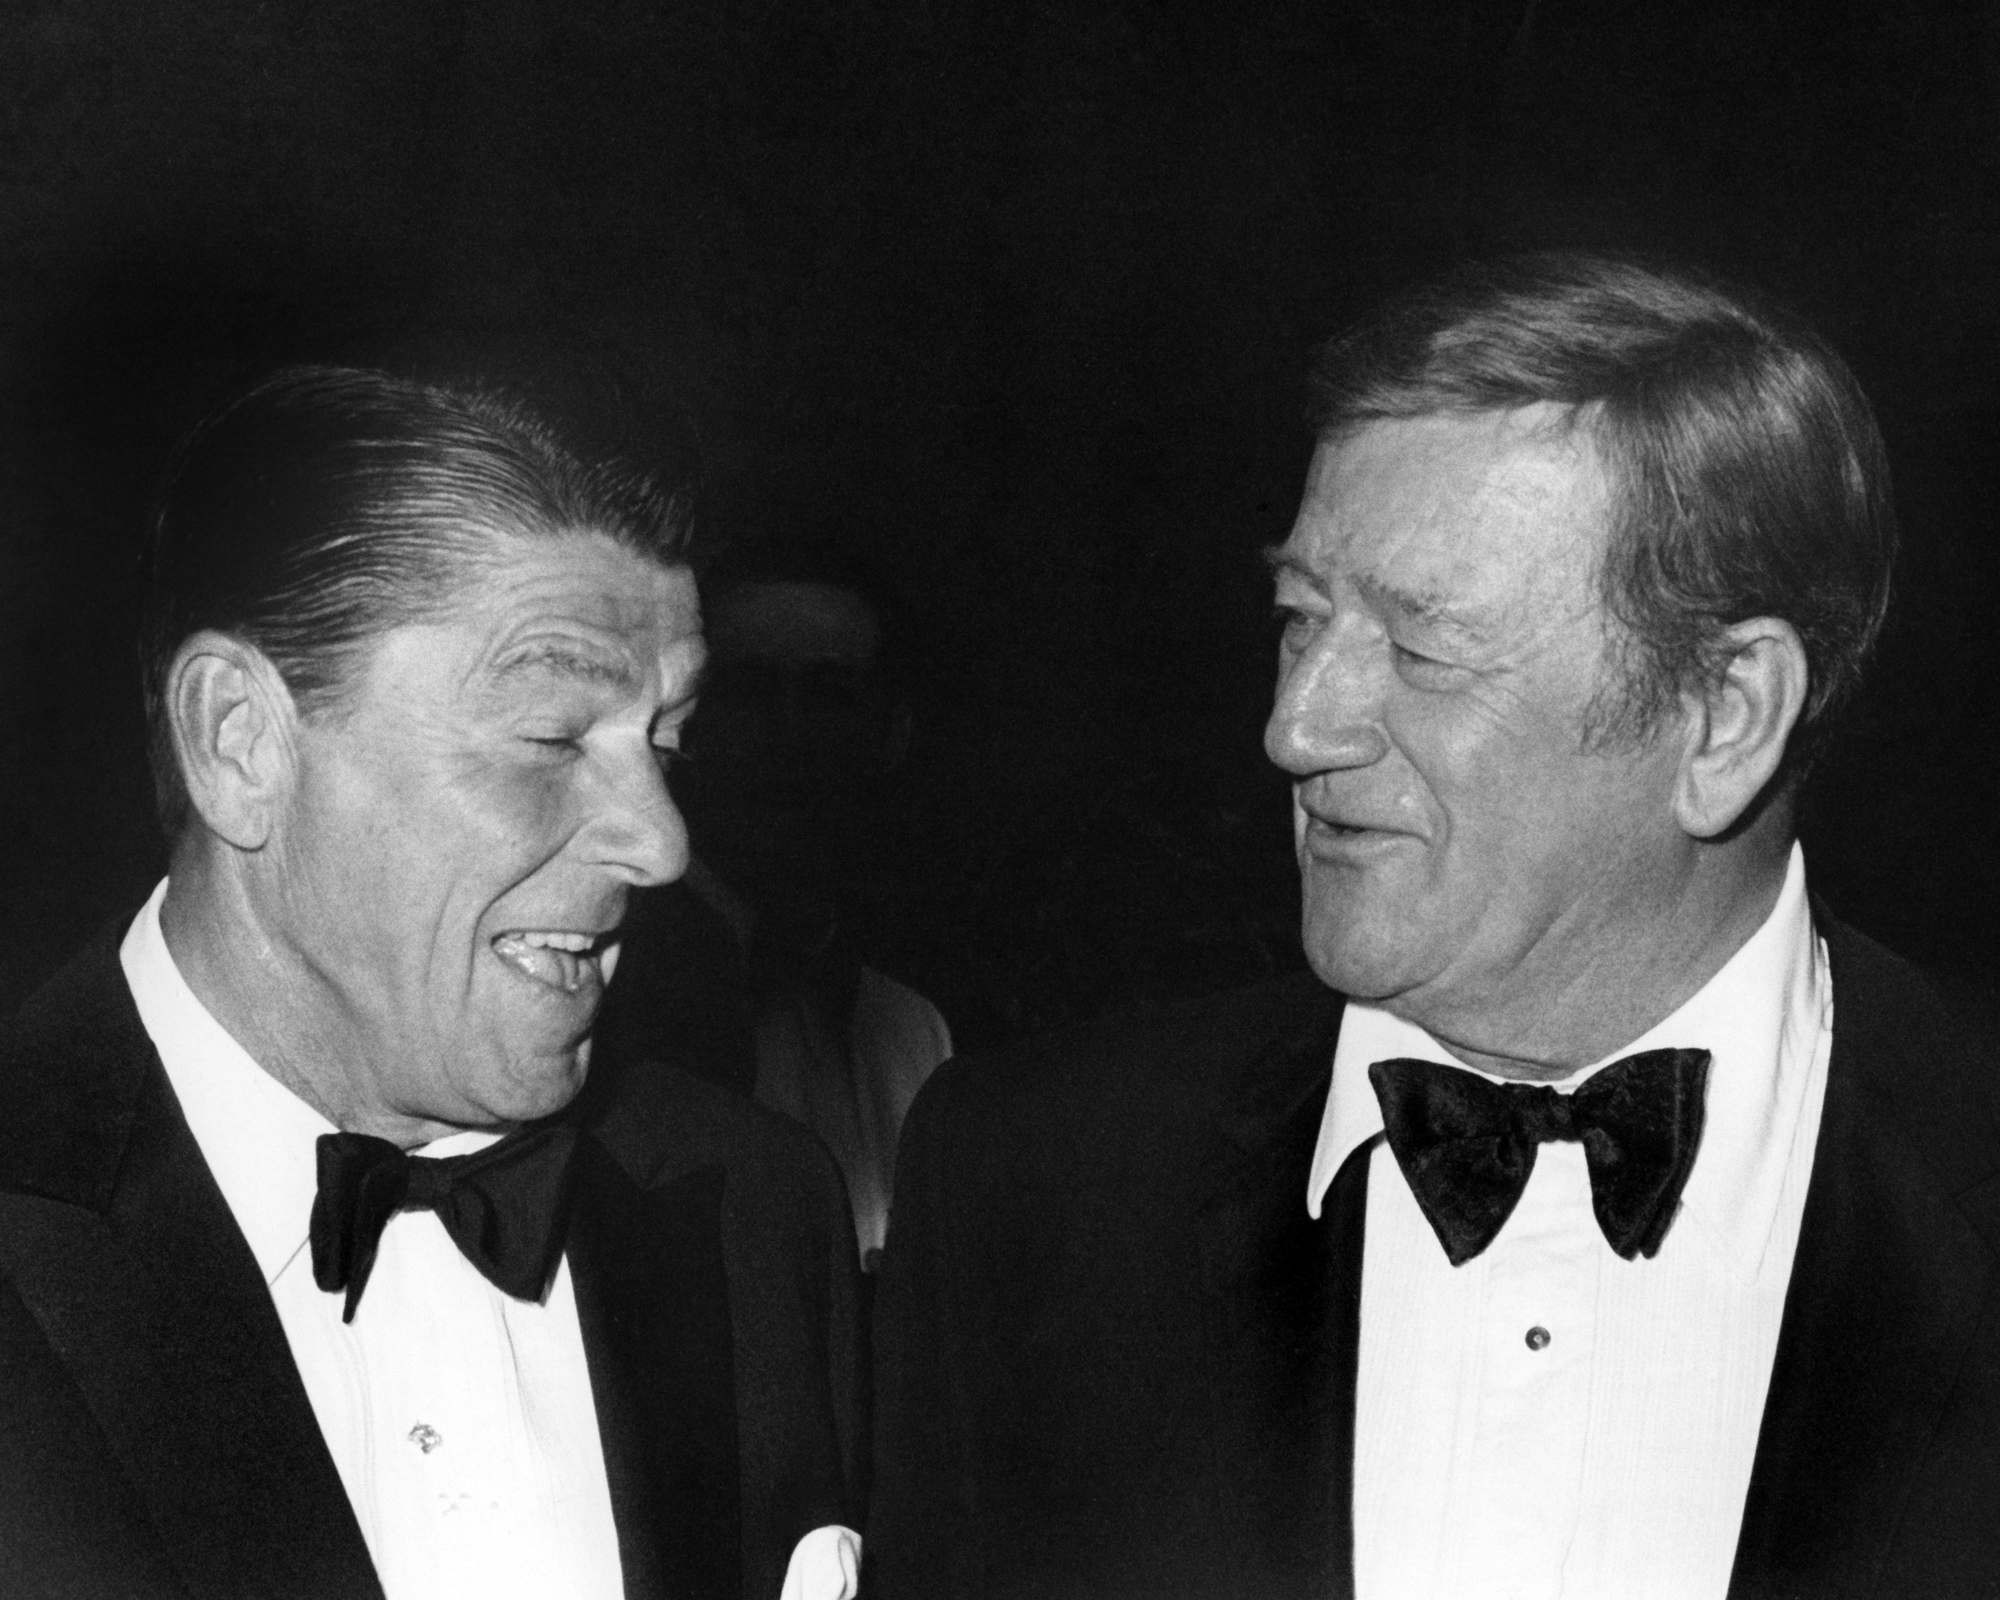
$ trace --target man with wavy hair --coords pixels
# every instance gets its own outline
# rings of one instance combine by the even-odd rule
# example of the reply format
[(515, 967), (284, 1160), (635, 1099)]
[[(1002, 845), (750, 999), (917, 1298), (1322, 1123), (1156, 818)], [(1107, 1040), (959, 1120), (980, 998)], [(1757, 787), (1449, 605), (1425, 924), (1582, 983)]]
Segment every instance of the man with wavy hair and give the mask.
[(1282, 628), (1266, 752), (1291, 777), (1308, 977), (938, 1074), (910, 1115), (885, 1268), (874, 1596), (1634, 1597), (1972, 1594), (2000, 1587), (2000, 1148), (1988, 1099), (1992, 1051), (1957, 1028), (1923, 977), (1813, 905), (1794, 827), (1799, 785), (1859, 674), (1885, 613), (1895, 535), (1884, 449), (1846, 366), (1797, 322), (1689, 274), (1575, 253), (1503, 260), (1399, 296), (1324, 350), (1315, 375), (1317, 448), (1292, 532), (1270, 555)]

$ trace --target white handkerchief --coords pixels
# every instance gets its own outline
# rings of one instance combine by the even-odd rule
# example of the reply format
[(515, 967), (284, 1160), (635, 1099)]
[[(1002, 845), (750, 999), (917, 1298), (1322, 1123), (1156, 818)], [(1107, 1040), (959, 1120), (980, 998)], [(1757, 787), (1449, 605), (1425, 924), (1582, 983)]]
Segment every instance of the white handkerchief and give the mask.
[(790, 1559), (780, 1600), (856, 1600), (862, 1545), (861, 1535), (843, 1525), (827, 1525), (812, 1531), (799, 1541)]

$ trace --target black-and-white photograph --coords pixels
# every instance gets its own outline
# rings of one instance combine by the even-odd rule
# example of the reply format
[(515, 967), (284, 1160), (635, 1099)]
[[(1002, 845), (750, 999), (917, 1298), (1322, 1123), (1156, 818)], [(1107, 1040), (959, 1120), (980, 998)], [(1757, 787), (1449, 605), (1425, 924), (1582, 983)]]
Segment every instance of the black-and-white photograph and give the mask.
[(0, 945), (0, 1600), (1943, 1600), (2000, 1594), (2000, 365), (2000, 8), (1970, 0), (1280, 0), (1242, 7), (1182, 0), (314, 0), (9, 0), (0, 10), (0, 895), (18, 937)]

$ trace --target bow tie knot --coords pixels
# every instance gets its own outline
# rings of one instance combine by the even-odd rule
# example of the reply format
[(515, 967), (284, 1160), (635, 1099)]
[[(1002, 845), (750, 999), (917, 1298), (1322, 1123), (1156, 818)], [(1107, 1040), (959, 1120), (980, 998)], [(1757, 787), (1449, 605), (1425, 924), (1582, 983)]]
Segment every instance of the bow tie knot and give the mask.
[(1593, 1209), (1607, 1242), (1625, 1259), (1658, 1252), (1699, 1148), (1709, 1051), (1664, 1049), (1640, 1053), (1609, 1065), (1569, 1095), (1544, 1085), (1496, 1084), (1468, 1071), (1422, 1060), (1398, 1059), (1374, 1063), (1368, 1071), (1383, 1112), (1385, 1139), (1454, 1267), (1479, 1254), (1492, 1242), (1526, 1189), (1540, 1143), (1570, 1139), (1582, 1143), (1591, 1180)]
[(387, 1140), (346, 1132), (321, 1136), (317, 1144), (318, 1189), (311, 1214), (310, 1239), (315, 1281), (326, 1292), (346, 1291), (343, 1320), (351, 1323), (389, 1219), (399, 1210), (431, 1209), (466, 1259), (495, 1286), (516, 1299), (538, 1299), (544, 1292), (562, 1250), (576, 1132), (566, 1125), (524, 1128), (471, 1155), (441, 1158), (412, 1156)]
[(1526, 1092), (1511, 1097), (1514, 1126), (1522, 1138), (1534, 1144), (1582, 1138), (1574, 1112), (1574, 1097), (1562, 1094), (1547, 1086), (1525, 1086)]

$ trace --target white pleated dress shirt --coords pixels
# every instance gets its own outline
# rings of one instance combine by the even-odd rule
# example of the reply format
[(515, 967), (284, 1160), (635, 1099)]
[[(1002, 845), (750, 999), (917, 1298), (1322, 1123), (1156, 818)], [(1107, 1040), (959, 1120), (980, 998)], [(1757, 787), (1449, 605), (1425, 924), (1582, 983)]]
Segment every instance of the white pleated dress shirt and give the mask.
[[(462, 1257), (433, 1212), (401, 1211), (390, 1219), (352, 1325), (342, 1322), (344, 1294), (320, 1291), (313, 1277), (307, 1231), (316, 1185), (316, 1140), (335, 1129), (319, 1113), (261, 1069), (190, 991), (164, 943), (159, 920), (163, 882), (131, 926), (120, 952), (127, 983), (186, 1120), (265, 1278), (301, 1379), (388, 1599), (623, 1600), (621, 1567), (588, 1370), (567, 1260), (560, 1263), (544, 1303), (519, 1302), (490, 1284)], [(782, 1600), (852, 1600), (859, 1539), (844, 1528), (822, 1528), (794, 1551)], [(493, 1133), (466, 1132), (424, 1146), (426, 1156), (464, 1155), (494, 1142)]]
[(1486, 1252), (1453, 1269), (1385, 1144), (1368, 1065), (1400, 1055), (1462, 1065), (1418, 1028), (1365, 1005), (1347, 1008), (1307, 1198), (1314, 1216), (1346, 1156), (1370, 1140), (1354, 1463), (1355, 1578), (1360, 1599), (1673, 1600), (1723, 1596), (1728, 1584), (1811, 1170), (1831, 1042), (1832, 998), (1823, 943), (1811, 929), (1801, 855), (1795, 846), (1782, 892), (1768, 919), (1702, 990), (1654, 1029), (1556, 1087), (1567, 1092), (1612, 1060), (1653, 1048), (1707, 1048), (1712, 1054), (1701, 1143), (1676, 1216), (1656, 1257), (1621, 1260), (1604, 1240), (1593, 1213), (1583, 1147), (1570, 1141), (1542, 1144), (1523, 1199)]

